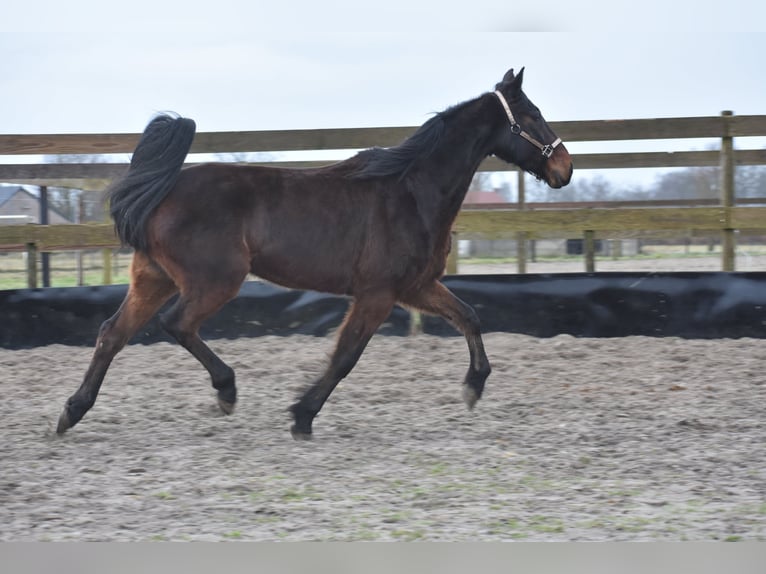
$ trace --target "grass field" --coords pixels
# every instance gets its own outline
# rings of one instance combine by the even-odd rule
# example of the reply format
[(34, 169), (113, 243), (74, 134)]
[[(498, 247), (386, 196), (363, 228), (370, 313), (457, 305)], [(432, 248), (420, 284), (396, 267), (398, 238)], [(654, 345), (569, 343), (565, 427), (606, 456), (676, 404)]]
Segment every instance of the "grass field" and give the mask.
[[(27, 288), (27, 254), (22, 252), (0, 253), (0, 290)], [(78, 285), (77, 268), (75, 252), (56, 252), (49, 254), (51, 287), (69, 287)], [(83, 252), (83, 280), (82, 285), (103, 285), (103, 257), (100, 250)], [(131, 255), (126, 253), (118, 253), (113, 254), (112, 277), (112, 284), (127, 283), (129, 279), (128, 271)], [(37, 263), (38, 275), (38, 286), (42, 286), (41, 270), (42, 266), (39, 258)]]

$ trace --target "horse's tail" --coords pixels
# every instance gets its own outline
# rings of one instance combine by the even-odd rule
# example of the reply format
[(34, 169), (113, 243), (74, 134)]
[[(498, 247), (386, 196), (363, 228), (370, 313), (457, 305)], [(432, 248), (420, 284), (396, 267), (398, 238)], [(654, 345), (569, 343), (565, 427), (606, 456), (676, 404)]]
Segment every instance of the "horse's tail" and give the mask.
[(161, 114), (150, 120), (133, 154), (129, 169), (124, 177), (111, 185), (107, 192), (116, 232), (123, 243), (131, 246), (140, 251), (146, 251), (148, 246), (146, 232), (146, 226), (148, 218), (170, 191), (177, 180), (181, 169), (194, 137), (196, 125), (193, 120), (169, 114)]

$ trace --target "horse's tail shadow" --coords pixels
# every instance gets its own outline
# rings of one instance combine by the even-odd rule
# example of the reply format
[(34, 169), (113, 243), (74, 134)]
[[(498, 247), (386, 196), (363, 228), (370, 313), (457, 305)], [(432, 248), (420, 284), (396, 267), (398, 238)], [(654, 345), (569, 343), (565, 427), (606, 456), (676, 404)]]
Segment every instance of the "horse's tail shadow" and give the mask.
[(148, 218), (172, 188), (177, 179), (194, 137), (196, 125), (193, 120), (173, 114), (163, 113), (153, 118), (147, 126), (133, 154), (130, 166), (125, 176), (111, 185), (107, 191), (110, 204), (110, 212), (115, 224), (115, 230), (122, 242), (140, 251), (147, 251), (146, 224)]

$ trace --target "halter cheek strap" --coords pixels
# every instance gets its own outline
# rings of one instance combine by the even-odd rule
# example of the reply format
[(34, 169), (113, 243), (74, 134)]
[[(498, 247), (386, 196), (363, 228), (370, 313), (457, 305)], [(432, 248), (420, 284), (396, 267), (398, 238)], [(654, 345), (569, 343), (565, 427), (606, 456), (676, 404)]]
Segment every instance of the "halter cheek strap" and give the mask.
[(543, 157), (550, 158), (557, 146), (562, 143), (561, 138), (557, 138), (554, 142), (548, 145), (543, 144), (523, 130), (519, 123), (515, 119), (509, 106), (503, 94), (498, 89), (493, 93), (497, 96), (507, 115), (511, 125), (511, 129), (512, 133), (519, 135), (541, 150)]

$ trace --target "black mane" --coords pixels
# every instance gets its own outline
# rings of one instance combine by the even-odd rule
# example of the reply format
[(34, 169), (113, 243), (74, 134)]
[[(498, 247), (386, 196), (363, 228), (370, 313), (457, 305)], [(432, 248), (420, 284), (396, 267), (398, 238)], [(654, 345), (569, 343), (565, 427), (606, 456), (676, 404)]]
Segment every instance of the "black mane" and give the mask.
[(446, 120), (465, 104), (459, 104), (433, 116), (427, 121), (411, 136), (402, 143), (394, 147), (387, 148), (375, 147), (360, 152), (352, 159), (357, 165), (349, 176), (356, 179), (363, 179), (396, 176), (400, 179), (404, 178), (416, 160), (428, 157), (434, 150), (441, 140), (445, 130)]

